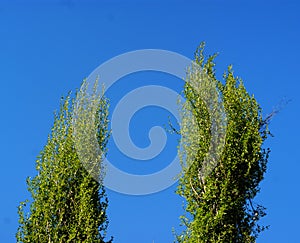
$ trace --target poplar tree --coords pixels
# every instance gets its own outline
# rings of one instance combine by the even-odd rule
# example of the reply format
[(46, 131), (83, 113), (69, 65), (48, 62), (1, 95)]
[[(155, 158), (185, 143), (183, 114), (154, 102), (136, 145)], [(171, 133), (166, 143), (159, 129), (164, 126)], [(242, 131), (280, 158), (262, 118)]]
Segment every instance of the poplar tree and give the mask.
[(206, 59), (203, 53), (204, 43), (195, 52), (195, 62), (188, 71), (184, 91), (186, 102), (182, 104), (181, 141), (179, 152), (183, 169), (177, 193), (185, 198), (185, 214), (180, 219), (185, 228), (183, 232), (176, 236), (178, 242), (191, 243), (249, 243), (255, 242), (260, 232), (268, 227), (258, 224), (258, 220), (266, 214), (264, 207), (254, 202), (254, 198), (260, 190), (259, 184), (263, 179), (270, 149), (263, 149), (263, 143), (269, 133), (267, 127), (266, 122), (262, 117), (262, 111), (254, 96), (249, 94), (246, 90), (242, 80), (234, 75), (232, 67), (229, 66), (223, 77), (225, 82), (217, 81), (214, 61), (216, 54)]
[[(59, 112), (55, 114), (54, 123), (46, 144), (37, 159), (36, 164), (37, 175), (32, 178), (27, 179), (28, 189), (31, 195), (31, 201), (27, 201), (21, 203), (18, 209), (19, 217), (19, 227), (16, 236), (18, 242), (55, 242), (84, 242), (88, 243), (93, 242), (112, 242), (112, 239), (105, 241), (105, 237), (108, 221), (106, 213), (108, 202), (103, 184), (101, 178), (102, 169), (101, 162), (106, 151), (106, 145), (108, 137), (108, 102), (103, 96), (101, 97), (96, 93), (97, 81), (95, 84), (92, 96), (87, 93), (87, 85), (84, 81), (80, 89), (77, 93), (76, 100), (69, 94), (66, 98), (62, 98)], [(86, 132), (93, 131), (97, 139), (97, 145), (103, 153), (93, 154), (88, 158), (92, 158), (89, 168), (93, 168), (93, 174), (84, 166), (78, 155), (77, 147), (89, 148), (93, 146), (88, 139), (81, 139), (82, 144), (76, 144), (76, 140), (74, 134), (74, 110), (84, 113), (85, 117), (92, 116), (96, 116), (92, 125), (82, 118), (77, 125), (81, 130)], [(95, 180), (95, 175), (99, 177), (99, 180)], [(92, 114), (91, 111), (96, 111), (96, 114)]]

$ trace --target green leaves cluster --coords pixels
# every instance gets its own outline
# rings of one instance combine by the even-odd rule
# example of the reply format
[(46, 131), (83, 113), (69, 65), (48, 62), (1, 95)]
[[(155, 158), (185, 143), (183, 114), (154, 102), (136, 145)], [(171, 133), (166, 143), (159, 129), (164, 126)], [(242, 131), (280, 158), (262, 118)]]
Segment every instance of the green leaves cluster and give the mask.
[[(46, 145), (36, 161), (36, 165), (37, 175), (33, 178), (27, 178), (28, 189), (31, 193), (32, 201), (28, 207), (26, 207), (28, 201), (21, 203), (18, 210), (20, 226), (16, 235), (17, 242), (87, 242), (97, 242), (101, 243), (105, 242), (105, 235), (108, 221), (106, 214), (106, 210), (108, 203), (104, 188), (100, 180), (95, 180), (84, 167), (79, 158), (74, 141), (73, 114), (76, 105), (73, 99), (69, 96), (62, 100), (59, 112), (55, 116), (54, 123)], [(108, 133), (107, 127), (108, 103), (106, 99), (97, 95), (95, 88), (93, 95), (89, 96), (87, 92), (87, 84), (84, 82), (77, 94), (77, 100), (81, 101), (91, 99), (86, 104), (85, 110), (96, 111), (99, 119), (94, 119), (94, 124), (78, 124), (84, 129), (95, 132), (98, 144), (101, 150), (105, 152)], [(89, 161), (95, 175), (100, 175), (102, 172), (101, 162), (103, 154), (93, 155), (94, 160)], [(82, 141), (81, 147), (89, 147), (88, 141)], [(96, 81), (94, 88), (98, 85)]]
[[(187, 101), (182, 107), (181, 146), (179, 151), (183, 168), (183, 172), (179, 185), (177, 193), (186, 199), (186, 208), (187, 215), (182, 216), (182, 222), (185, 227), (184, 232), (177, 236), (177, 241), (187, 243), (218, 242), (223, 243), (246, 242), (255, 242), (258, 235), (266, 227), (258, 225), (258, 220), (265, 215), (265, 208), (254, 203), (253, 199), (259, 191), (259, 184), (266, 170), (269, 151), (262, 148), (263, 142), (266, 138), (268, 133), (267, 128), (261, 125), (264, 124), (261, 113), (261, 109), (254, 97), (248, 94), (241, 79), (235, 77), (230, 66), (224, 76), (224, 84), (217, 80), (215, 73), (214, 55), (205, 60), (203, 53), (204, 44), (195, 52), (195, 67), (189, 70), (184, 92)], [(218, 98), (206, 89), (206, 93), (200, 92), (197, 83), (201, 86), (208, 81), (218, 94)], [(224, 132), (225, 136), (221, 136), (218, 141), (212, 142), (215, 128)]]

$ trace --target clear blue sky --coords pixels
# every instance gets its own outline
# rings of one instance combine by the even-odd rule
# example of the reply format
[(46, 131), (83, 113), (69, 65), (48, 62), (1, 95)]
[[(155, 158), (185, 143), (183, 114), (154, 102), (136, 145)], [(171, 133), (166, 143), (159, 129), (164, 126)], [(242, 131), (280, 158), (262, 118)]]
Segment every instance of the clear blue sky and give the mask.
[[(299, 171), (300, 167), (299, 148), (299, 93), (300, 17), (300, 4), (296, 1), (237, 1), (193, 0), (155, 1), (87, 1), (79, 0), (27, 1), (0, 1), (0, 38), (1, 118), (0, 122), (1, 136), (1, 162), (0, 179), (1, 191), (0, 210), (0, 242), (8, 243), (16, 241), (14, 237), (18, 225), (17, 207), (19, 202), (29, 197), (25, 182), (26, 177), (35, 175), (35, 158), (44, 146), (53, 121), (53, 111), (59, 107), (60, 97), (69, 91), (78, 88), (82, 80), (90, 74), (98, 65), (115, 56), (130, 51), (146, 48), (154, 48), (170, 50), (192, 58), (195, 49), (201, 41), (206, 41), (208, 55), (218, 51), (217, 70), (220, 77), (228, 64), (233, 64), (235, 73), (242, 78), (248, 91), (254, 94), (267, 115), (284, 96), (293, 101), (272, 120), (270, 128), (275, 137), (269, 139), (267, 144), (272, 150), (265, 179), (261, 185), (262, 189), (257, 201), (267, 207), (267, 215), (263, 221), (272, 227), (260, 236), (258, 242), (280, 242), (294, 243), (299, 242)], [(153, 243), (167, 243), (173, 241), (172, 226), (180, 231), (178, 218), (182, 211), (182, 199), (175, 194), (176, 185), (162, 192), (146, 196), (127, 196), (108, 190), (110, 203), (108, 213), (110, 222), (108, 234), (115, 236), (115, 243)], [(153, 125), (162, 125), (168, 122), (168, 112), (151, 107), (136, 114), (132, 121), (131, 133), (138, 146), (147, 146), (147, 129)], [(179, 92), (182, 87), (178, 80), (155, 74), (122, 79), (109, 94), (112, 100), (112, 108), (124, 92), (144, 84), (163, 84)], [(109, 144), (111, 157), (121, 169), (137, 173), (151, 173), (162, 164), (132, 161), (119, 153), (112, 142)], [(168, 135), (170, 141), (160, 161), (166, 166), (168, 159), (176, 154), (176, 136)]]

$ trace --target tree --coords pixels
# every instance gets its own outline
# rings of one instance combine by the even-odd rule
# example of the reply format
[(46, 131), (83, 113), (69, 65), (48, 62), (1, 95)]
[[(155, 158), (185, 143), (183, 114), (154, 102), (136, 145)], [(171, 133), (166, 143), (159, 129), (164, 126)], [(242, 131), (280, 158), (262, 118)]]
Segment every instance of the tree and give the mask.
[[(46, 144), (43, 150), (38, 157), (36, 164), (37, 176), (27, 179), (28, 189), (31, 194), (32, 200), (29, 210), (26, 206), (27, 201), (21, 203), (18, 209), (20, 224), (16, 236), (18, 242), (97, 242), (104, 243), (108, 220), (107, 221), (106, 210), (108, 202), (101, 178), (102, 168), (101, 163), (103, 156), (106, 151), (106, 145), (108, 137), (108, 131), (107, 127), (108, 121), (108, 102), (105, 97), (101, 97), (96, 93), (97, 82), (95, 82), (92, 96), (87, 93), (88, 85), (84, 81), (81, 88), (77, 93), (76, 100), (69, 95), (64, 99), (62, 99), (59, 112), (55, 114), (54, 123)], [(93, 160), (89, 161), (93, 174), (84, 165), (80, 159), (77, 149), (76, 140), (74, 134), (74, 112), (77, 111), (77, 117), (82, 113), (83, 117), (94, 116), (99, 119), (93, 119), (94, 123), (92, 124), (83, 119), (78, 119), (77, 127), (83, 128), (77, 130), (76, 136), (83, 135), (79, 132), (93, 131), (97, 139), (97, 144), (100, 148), (101, 153), (90, 155)], [(80, 140), (82, 148), (88, 148), (92, 145), (88, 139)], [(92, 176), (99, 176), (99, 181), (95, 180)], [(92, 114), (95, 110), (96, 114)], [(112, 243), (112, 239), (108, 241)]]
[(241, 79), (235, 77), (231, 65), (224, 75), (225, 84), (217, 80), (215, 72), (214, 54), (206, 60), (203, 53), (204, 43), (195, 52), (195, 62), (188, 71), (184, 91), (186, 102), (182, 104), (181, 139), (181, 144), (179, 152), (183, 169), (178, 188), (177, 193), (186, 199), (185, 214), (181, 217), (185, 230), (177, 237), (177, 241), (187, 243), (218, 242), (223, 243), (254, 242), (260, 232), (266, 228), (258, 224), (258, 220), (265, 215), (265, 208), (260, 205), (254, 203), (253, 199), (259, 191), (259, 184), (263, 178), (270, 150), (262, 147), (268, 133), (266, 123), (261, 116), (261, 109), (254, 97), (248, 94)]

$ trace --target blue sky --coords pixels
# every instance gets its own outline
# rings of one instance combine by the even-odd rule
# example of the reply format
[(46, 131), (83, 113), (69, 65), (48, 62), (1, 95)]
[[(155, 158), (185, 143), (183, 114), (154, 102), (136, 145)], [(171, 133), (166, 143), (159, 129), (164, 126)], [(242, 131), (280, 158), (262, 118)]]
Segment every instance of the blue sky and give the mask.
[[(29, 197), (25, 182), (26, 177), (35, 175), (35, 158), (44, 146), (53, 121), (53, 111), (58, 108), (60, 98), (70, 90), (75, 90), (80, 84), (97, 66), (115, 56), (130, 51), (147, 48), (165, 49), (176, 52), (191, 58), (198, 44), (205, 40), (207, 44), (206, 53), (211, 54), (218, 51), (217, 70), (219, 78), (229, 64), (233, 64), (235, 74), (243, 78), (247, 90), (255, 96), (267, 115), (285, 97), (292, 100), (272, 121), (270, 127), (274, 137), (265, 142), (272, 150), (265, 179), (261, 185), (261, 192), (256, 201), (267, 207), (267, 215), (263, 222), (272, 226), (262, 234), (257, 242), (283, 242), (294, 243), (299, 242), (298, 232), (299, 224), (299, 141), (300, 133), (298, 128), (299, 114), (299, 93), (300, 17), (300, 4), (296, 1), (253, 1), (245, 3), (241, 1), (204, 0), (196, 1), (191, 0), (157, 1), (92, 1), (74, 0), (28, 1), (0, 1), (0, 42), (1, 106), (2, 116), (0, 121), (2, 157), (0, 175), (1, 194), (0, 207), (0, 242), (15, 242), (14, 235), (18, 225), (17, 207), (19, 202)], [(116, 243), (138, 242), (162, 243), (173, 242), (172, 227), (180, 231), (178, 216), (182, 214), (182, 199), (174, 193), (176, 184), (168, 189), (156, 194), (144, 196), (134, 196), (124, 195), (108, 190), (108, 194), (110, 202), (108, 212), (110, 222), (108, 234), (114, 236)], [(118, 151), (113, 142), (109, 143), (110, 157), (117, 166), (128, 172), (141, 173), (151, 173), (155, 170), (167, 165), (176, 153), (177, 136), (168, 134), (168, 145), (157, 161), (140, 162), (129, 159)], [(150, 73), (121, 79), (108, 93), (112, 103), (111, 110), (125, 92), (145, 84), (161, 84), (180, 92), (182, 85), (179, 80), (159, 74)], [(133, 139), (138, 146), (147, 146), (148, 142), (147, 133), (152, 125), (165, 125), (168, 121), (168, 112), (158, 108), (150, 107), (136, 114), (132, 121), (130, 129)]]

